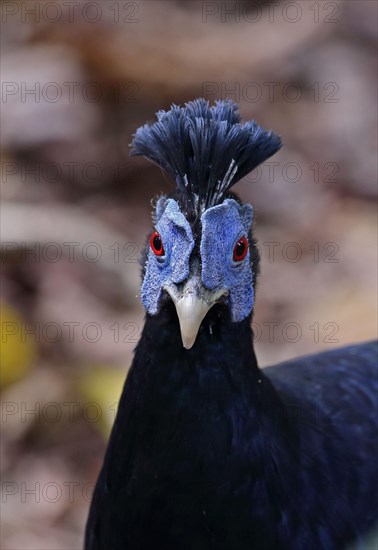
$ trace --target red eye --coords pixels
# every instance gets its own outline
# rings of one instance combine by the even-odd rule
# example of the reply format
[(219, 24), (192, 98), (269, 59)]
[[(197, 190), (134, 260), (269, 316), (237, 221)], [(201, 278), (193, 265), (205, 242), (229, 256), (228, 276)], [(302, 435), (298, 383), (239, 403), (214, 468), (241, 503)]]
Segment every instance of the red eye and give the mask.
[(152, 250), (156, 256), (163, 256), (165, 252), (164, 248), (160, 234), (156, 231), (154, 231), (150, 239), (150, 246)]
[(233, 255), (233, 261), (238, 262), (242, 261), (245, 257), (248, 251), (248, 242), (247, 240), (244, 236), (239, 239), (234, 248)]

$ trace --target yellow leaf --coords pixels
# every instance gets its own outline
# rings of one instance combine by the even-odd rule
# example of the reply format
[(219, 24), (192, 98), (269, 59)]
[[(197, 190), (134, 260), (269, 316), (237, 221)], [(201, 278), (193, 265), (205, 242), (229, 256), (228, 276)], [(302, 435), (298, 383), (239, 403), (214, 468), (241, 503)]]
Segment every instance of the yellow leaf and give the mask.
[(7, 386), (23, 378), (29, 371), (36, 357), (36, 346), (31, 335), (27, 333), (27, 325), (20, 316), (17, 311), (7, 304), (0, 304), (0, 388), (3, 389)]
[(97, 419), (96, 424), (103, 434), (108, 437), (112, 428), (117, 410), (119, 401), (126, 376), (126, 370), (117, 368), (104, 366), (105, 367), (96, 367), (89, 370), (80, 378), (79, 387), (79, 391), (86, 400), (85, 407), (89, 412), (90, 408), (90, 403), (92, 403), (92, 410), (93, 418), (96, 418), (96, 410), (97, 412)]

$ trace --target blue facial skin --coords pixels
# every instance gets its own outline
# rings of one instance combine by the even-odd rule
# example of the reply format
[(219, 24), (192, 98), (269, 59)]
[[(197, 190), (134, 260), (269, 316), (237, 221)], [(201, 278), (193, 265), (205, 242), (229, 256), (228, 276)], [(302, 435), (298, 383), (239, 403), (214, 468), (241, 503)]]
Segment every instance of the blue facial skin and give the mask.
[(194, 246), (194, 241), (191, 228), (187, 220), (181, 212), (177, 202), (172, 199), (168, 199), (161, 197), (157, 203), (156, 212), (156, 229), (160, 235), (163, 243), (165, 255), (161, 256), (156, 256), (151, 249), (149, 251), (145, 275), (141, 289), (141, 299), (146, 309), (151, 315), (155, 315), (158, 311), (160, 298), (163, 290), (163, 286), (172, 283), (178, 284), (186, 280), (189, 275), (189, 264), (190, 256)]
[(202, 236), (200, 248), (202, 263), (202, 282), (205, 287), (212, 290), (226, 289), (229, 293), (229, 298), (232, 320), (236, 322), (241, 321), (248, 316), (252, 309), (254, 301), (254, 293), (252, 283), (252, 272), (250, 264), (250, 250), (241, 262), (233, 262), (233, 253), (235, 245), (242, 236), (248, 237), (252, 222), (253, 210), (249, 203), (242, 206), (232, 199), (227, 199), (221, 204), (213, 207), (205, 211), (202, 216)]
[[(247, 238), (251, 227), (253, 211), (249, 204), (241, 205), (232, 199), (227, 199), (221, 204), (208, 209), (201, 215), (202, 233), (200, 248), (202, 267), (201, 277), (203, 286), (212, 291), (224, 290), (228, 295), (232, 320), (236, 322), (241, 321), (250, 314), (254, 301), (253, 282), (249, 251), (243, 260), (237, 263), (233, 259), (234, 246), (243, 235)], [(142, 301), (149, 314), (154, 315), (158, 312), (161, 294), (165, 285), (183, 283), (190, 275), (190, 257), (194, 247), (194, 239), (190, 225), (182, 213), (176, 201), (162, 197), (158, 202), (156, 210), (156, 230), (160, 233), (165, 253), (163, 257), (156, 256), (150, 249), (148, 256), (145, 275), (142, 286)]]

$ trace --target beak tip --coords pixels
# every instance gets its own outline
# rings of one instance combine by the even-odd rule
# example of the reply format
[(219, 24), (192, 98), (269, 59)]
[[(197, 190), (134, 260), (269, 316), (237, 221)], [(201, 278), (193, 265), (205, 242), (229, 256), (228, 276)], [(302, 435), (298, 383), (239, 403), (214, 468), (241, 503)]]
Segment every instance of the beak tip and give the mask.
[(193, 327), (184, 326), (183, 327), (180, 322), (180, 330), (181, 334), (182, 344), (185, 349), (191, 349), (193, 346), (196, 340), (198, 332), (198, 330), (189, 330)]
[(194, 342), (195, 340), (189, 342), (184, 340), (183, 341), (183, 347), (188, 350), (192, 348), (194, 344)]

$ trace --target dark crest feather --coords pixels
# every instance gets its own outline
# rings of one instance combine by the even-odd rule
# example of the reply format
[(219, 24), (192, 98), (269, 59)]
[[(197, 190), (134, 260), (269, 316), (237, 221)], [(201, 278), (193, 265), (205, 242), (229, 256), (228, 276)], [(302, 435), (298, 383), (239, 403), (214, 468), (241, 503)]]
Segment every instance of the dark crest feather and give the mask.
[(238, 181), (280, 149), (282, 145), (280, 137), (271, 131), (266, 131), (253, 120), (243, 124), (236, 104), (230, 100), (218, 101), (211, 108), (205, 99), (196, 99), (180, 107), (175, 105), (168, 111), (158, 111), (156, 122), (142, 126), (137, 130), (131, 145), (131, 155), (142, 155), (154, 162), (175, 178), (178, 187), (188, 195), (194, 205), (202, 210), (221, 202), (226, 192)]

